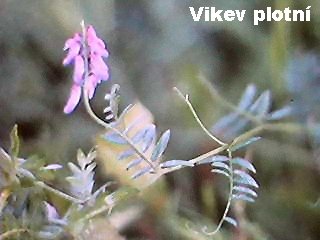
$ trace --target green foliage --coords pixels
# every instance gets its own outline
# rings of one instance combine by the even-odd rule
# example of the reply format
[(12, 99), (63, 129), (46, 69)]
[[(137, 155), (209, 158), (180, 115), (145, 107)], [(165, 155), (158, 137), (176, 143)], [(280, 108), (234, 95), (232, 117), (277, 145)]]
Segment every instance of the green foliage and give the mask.
[(12, 130), (10, 135), (11, 143), (11, 147), (10, 152), (12, 157), (15, 158), (19, 155), (20, 143), (20, 141), (18, 135), (18, 126), (16, 125), (15, 124)]

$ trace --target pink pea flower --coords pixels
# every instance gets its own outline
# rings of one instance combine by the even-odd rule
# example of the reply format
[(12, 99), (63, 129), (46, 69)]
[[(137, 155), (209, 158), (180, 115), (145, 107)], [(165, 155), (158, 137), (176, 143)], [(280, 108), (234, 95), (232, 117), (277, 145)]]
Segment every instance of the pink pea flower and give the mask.
[[(73, 37), (67, 40), (63, 49), (69, 51), (63, 61), (63, 65), (68, 65), (72, 63), (74, 65), (73, 82), (70, 93), (69, 98), (64, 108), (64, 113), (69, 114), (76, 108), (81, 98), (82, 87), (88, 96), (90, 100), (93, 98), (95, 90), (98, 84), (109, 79), (109, 68), (104, 61), (103, 58), (107, 58), (109, 54), (104, 42), (99, 38), (98, 38), (94, 29), (91, 25), (86, 28), (86, 40), (80, 33), (76, 33)], [(85, 65), (86, 61), (88, 64), (88, 73), (85, 73)], [(85, 52), (84, 48), (83, 44), (85, 44), (86, 50)]]
[(104, 57), (108, 57), (109, 54), (105, 47), (105, 45), (103, 41), (99, 38), (98, 38), (94, 29), (91, 25), (89, 25), (87, 31), (87, 38), (88, 44), (91, 50), (91, 52)]

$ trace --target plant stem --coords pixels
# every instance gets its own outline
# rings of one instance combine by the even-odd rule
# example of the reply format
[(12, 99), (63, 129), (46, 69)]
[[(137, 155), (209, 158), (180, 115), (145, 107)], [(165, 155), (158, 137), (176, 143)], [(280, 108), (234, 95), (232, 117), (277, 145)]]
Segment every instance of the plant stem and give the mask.
[(203, 231), (204, 233), (208, 235), (215, 235), (221, 228), (230, 209), (232, 198), (232, 193), (234, 184), (233, 177), (233, 171), (232, 156), (232, 152), (228, 149), (227, 148), (229, 160), (230, 173), (229, 180), (229, 192), (227, 204), (225, 208), (224, 212), (215, 230), (211, 232), (207, 232), (204, 228)]
[[(204, 160), (208, 158), (218, 154), (228, 149), (228, 145), (223, 145), (225, 146), (221, 146), (210, 151), (201, 155), (190, 160), (189, 161), (195, 165)], [(177, 167), (165, 168), (160, 170), (160, 175), (161, 175), (176, 171), (186, 167), (188, 166), (175, 166)]]
[(93, 111), (91, 107), (89, 102), (88, 95), (83, 90), (83, 97), (86, 109), (88, 113), (95, 122), (105, 128), (113, 131), (123, 138), (128, 144), (134, 150), (138, 156), (142, 158), (152, 169), (155, 173), (156, 172), (156, 168), (155, 167), (151, 162), (135, 145), (127, 136), (117, 129), (108, 124), (99, 118)]
[(209, 157), (211, 157), (226, 150), (228, 146), (226, 145), (219, 147), (208, 152), (197, 157), (190, 160), (192, 163), (196, 164), (205, 159)]
[(50, 192), (51, 192), (64, 199), (74, 203), (79, 204), (83, 203), (84, 202), (71, 196), (60, 191), (56, 189), (51, 187), (43, 182), (39, 181), (35, 181), (34, 183), (35, 185), (47, 190)]
[[(136, 153), (139, 157), (140, 157), (152, 168), (153, 172), (157, 172), (155, 167), (152, 163), (135, 145), (127, 136), (117, 129), (113, 127), (109, 124), (105, 122), (96, 115), (93, 111), (89, 102), (88, 94), (85, 89), (82, 88), (82, 93), (85, 106), (86, 109), (91, 118), (97, 123), (101, 126), (105, 128), (113, 131), (123, 138), (130, 146)], [(82, 45), (84, 58), (84, 82), (88, 81), (89, 73), (89, 68), (88, 55), (86, 37), (86, 28), (84, 23), (82, 20), (81, 24), (83, 37)]]
[(91, 212), (84, 216), (83, 220), (88, 220), (93, 218), (96, 217), (96, 216), (108, 211), (109, 212), (111, 212), (109, 211), (113, 208), (107, 205), (104, 205), (98, 209), (95, 210)]
[(291, 123), (287, 122), (289, 123), (273, 123), (263, 124), (252, 129), (242, 134), (234, 139), (230, 145), (230, 147), (245, 139), (248, 139), (254, 136), (255, 136), (263, 131), (269, 131), (282, 132), (293, 133), (302, 132), (315, 131), (315, 129), (311, 127), (306, 127), (295, 123)]
[(220, 145), (223, 146), (227, 144), (225, 143), (211, 133), (210, 132), (204, 125), (197, 114), (190, 101), (188, 95), (184, 96), (179, 89), (175, 87), (176, 88), (173, 88), (177, 93), (180, 98), (183, 99), (188, 106), (191, 112), (199, 125), (206, 134), (212, 139)]

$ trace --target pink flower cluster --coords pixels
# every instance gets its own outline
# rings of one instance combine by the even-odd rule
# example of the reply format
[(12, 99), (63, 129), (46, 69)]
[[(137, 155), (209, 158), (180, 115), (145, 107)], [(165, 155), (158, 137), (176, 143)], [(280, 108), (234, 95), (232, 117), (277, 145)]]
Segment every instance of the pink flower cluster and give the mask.
[[(73, 83), (70, 94), (69, 98), (64, 108), (64, 112), (67, 114), (71, 113), (76, 107), (79, 102), (81, 97), (82, 87), (83, 87), (90, 100), (93, 96), (96, 88), (98, 84), (109, 79), (109, 70), (108, 66), (104, 62), (103, 58), (107, 58), (109, 54), (103, 41), (99, 38), (98, 38), (94, 29), (92, 26), (88, 26), (86, 30), (86, 39), (81, 35), (83, 34), (76, 33), (73, 38), (68, 39), (65, 43), (64, 50), (68, 50), (67, 56), (63, 59), (63, 65), (68, 65), (72, 62), (74, 64)], [(88, 65), (87, 70), (85, 64), (87, 59)], [(84, 43), (86, 47), (84, 49)], [(86, 70), (88, 73), (85, 73)]]

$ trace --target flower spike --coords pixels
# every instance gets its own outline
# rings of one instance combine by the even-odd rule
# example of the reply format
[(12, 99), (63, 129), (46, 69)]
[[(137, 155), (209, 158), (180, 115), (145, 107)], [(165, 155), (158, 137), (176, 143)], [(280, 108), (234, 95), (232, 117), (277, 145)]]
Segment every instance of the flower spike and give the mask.
[(106, 64), (103, 59), (108, 57), (109, 53), (102, 39), (97, 37), (95, 29), (90, 25), (85, 30), (84, 34), (77, 33), (65, 42), (64, 50), (68, 52), (63, 61), (64, 66), (71, 64), (74, 64), (73, 83), (68, 100), (64, 108), (64, 113), (68, 114), (74, 111), (80, 100), (82, 88), (85, 90), (88, 95), (89, 99), (93, 98), (95, 90), (98, 84), (109, 79), (109, 68)]

